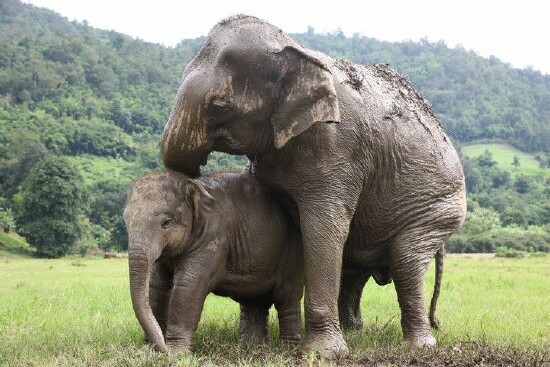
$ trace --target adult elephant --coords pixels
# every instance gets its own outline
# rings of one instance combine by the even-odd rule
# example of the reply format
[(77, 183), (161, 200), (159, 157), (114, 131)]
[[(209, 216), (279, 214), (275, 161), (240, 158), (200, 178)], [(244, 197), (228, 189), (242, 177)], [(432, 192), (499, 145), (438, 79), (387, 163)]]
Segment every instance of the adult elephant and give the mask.
[[(462, 225), (466, 210), (463, 171), (456, 152), (428, 104), (413, 88), (408, 81), (386, 66), (361, 67), (302, 47), (279, 29), (257, 18), (240, 15), (223, 20), (212, 29), (199, 53), (187, 66), (162, 139), (162, 156), (165, 166), (196, 176), (212, 150), (247, 155), (252, 163), (250, 169), (260, 181), (275, 192), (301, 228), (304, 248), (306, 337), (302, 352), (317, 351), (329, 359), (346, 354), (347, 348), (339, 327), (338, 302), (342, 267), (388, 268), (396, 288), (404, 337), (416, 345), (435, 345), (424, 307), (423, 280), (428, 263), (449, 236)], [(348, 282), (344, 273), (343, 288)]]

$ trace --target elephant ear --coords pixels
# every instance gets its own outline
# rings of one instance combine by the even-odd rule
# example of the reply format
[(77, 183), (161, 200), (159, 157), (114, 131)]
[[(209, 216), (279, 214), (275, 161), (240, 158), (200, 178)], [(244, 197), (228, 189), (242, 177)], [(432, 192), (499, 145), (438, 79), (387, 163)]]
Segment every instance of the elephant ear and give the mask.
[(187, 202), (193, 210), (193, 226), (202, 230), (202, 229), (215, 205), (215, 200), (206, 190), (200, 182), (190, 179), (184, 184), (183, 191)]
[(292, 46), (288, 46), (278, 53), (283, 58), (284, 70), (281, 78), (277, 104), (275, 106), (271, 121), (274, 129), (274, 143), (276, 148), (281, 148), (292, 138), (305, 131), (315, 123), (320, 121), (327, 122), (339, 122), (340, 116), (337, 98), (332, 75), (326, 66), (318, 59), (304, 50), (300, 50)]

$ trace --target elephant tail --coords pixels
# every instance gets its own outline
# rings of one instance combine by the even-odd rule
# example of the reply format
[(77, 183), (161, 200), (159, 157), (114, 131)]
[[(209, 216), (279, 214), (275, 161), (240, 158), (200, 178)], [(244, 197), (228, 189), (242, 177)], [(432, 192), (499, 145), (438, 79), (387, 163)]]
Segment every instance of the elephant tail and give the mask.
[(443, 266), (445, 251), (444, 245), (442, 245), (435, 255), (435, 280), (434, 289), (432, 297), (430, 306), (429, 315), (430, 326), (435, 329), (440, 329), (441, 325), (439, 321), (435, 315), (437, 304), (438, 297), (439, 297), (442, 280)]

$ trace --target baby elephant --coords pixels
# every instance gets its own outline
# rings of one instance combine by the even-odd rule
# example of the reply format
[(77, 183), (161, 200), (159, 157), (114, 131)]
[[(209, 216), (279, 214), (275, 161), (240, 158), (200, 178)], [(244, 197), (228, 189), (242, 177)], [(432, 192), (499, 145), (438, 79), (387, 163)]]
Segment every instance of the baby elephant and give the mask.
[(303, 288), (303, 259), (299, 232), (279, 205), (250, 174), (218, 174), (192, 179), (176, 171), (165, 170), (149, 173), (135, 182), (124, 211), (124, 216), (129, 238), (129, 262), (131, 297), (134, 311), (149, 341), (158, 349), (178, 353), (191, 348), (206, 296), (210, 293), (230, 297), (241, 304), (240, 337), (242, 341), (267, 339), (267, 312), (273, 303), (278, 313), (281, 340), (298, 341), (301, 337), (301, 323), (300, 304)]

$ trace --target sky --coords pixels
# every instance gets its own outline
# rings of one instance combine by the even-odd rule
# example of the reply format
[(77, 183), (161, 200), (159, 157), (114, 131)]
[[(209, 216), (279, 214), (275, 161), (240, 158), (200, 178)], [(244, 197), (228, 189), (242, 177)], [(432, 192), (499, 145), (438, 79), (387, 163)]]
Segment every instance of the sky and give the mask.
[(385, 41), (397, 41), (427, 39), (432, 42), (443, 40), (450, 48), (459, 45), (484, 57), (495, 56), (515, 67), (521, 68), (530, 67), (550, 75), (550, 33), (547, 1), (537, 0), (504, 0), (497, 2), (482, 0), (324, 0), (276, 0), (272, 1), (252, 0), (154, 0), (24, 0), (24, 2), (54, 10), (70, 20), (86, 21), (93, 27), (117, 31), (146, 41), (174, 46), (183, 39), (194, 38), (207, 34), (214, 24), (228, 16), (241, 13), (257, 16), (289, 33), (306, 32), (309, 25), (318, 33), (333, 32), (340, 29), (349, 37), (355, 33)]

